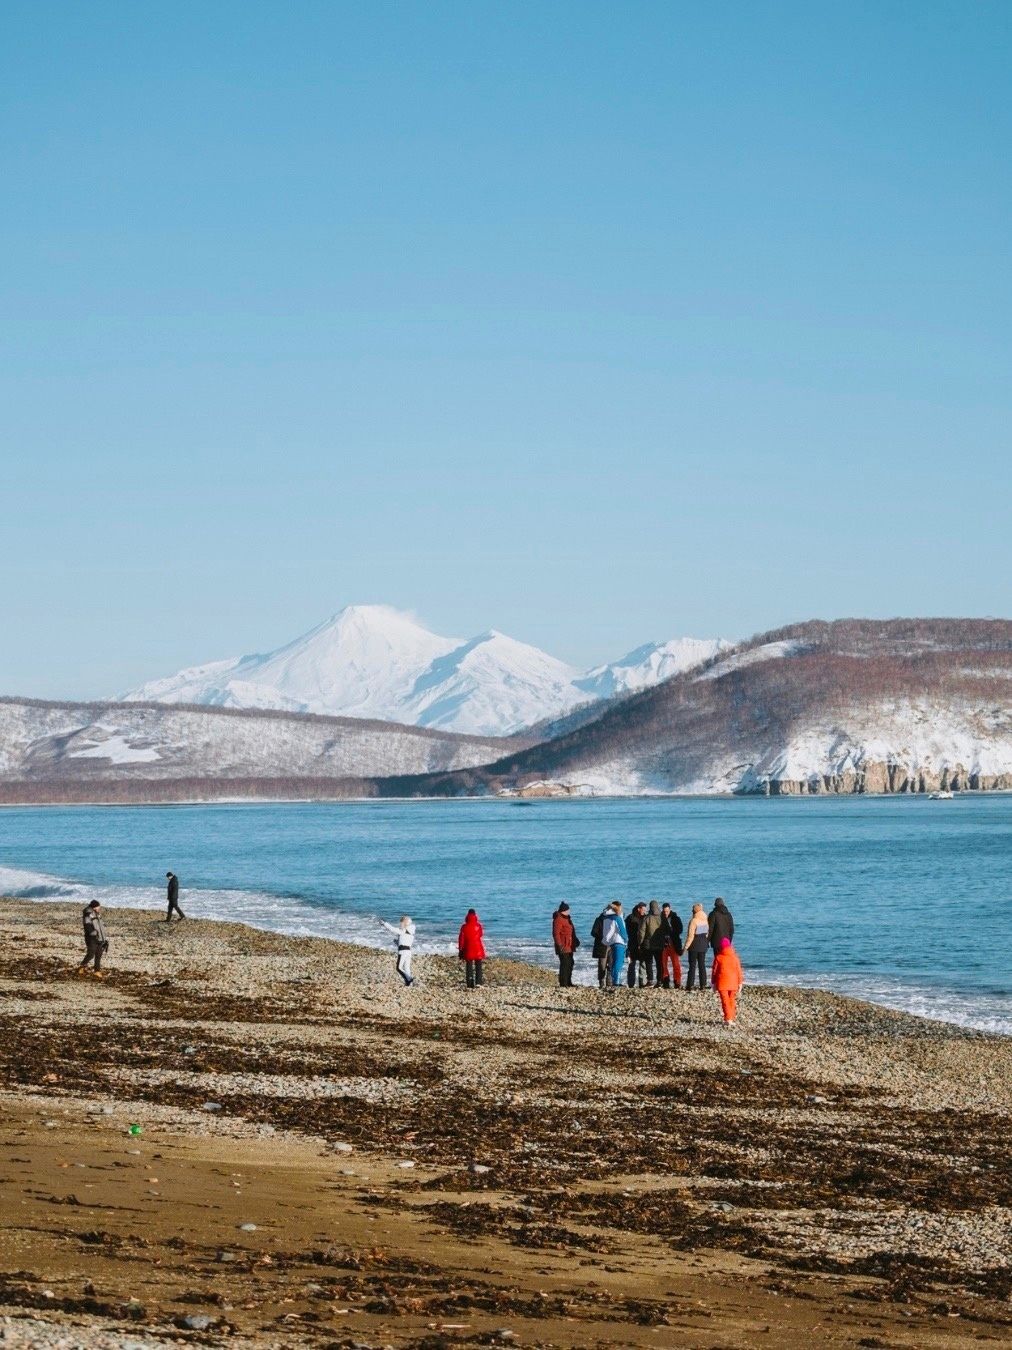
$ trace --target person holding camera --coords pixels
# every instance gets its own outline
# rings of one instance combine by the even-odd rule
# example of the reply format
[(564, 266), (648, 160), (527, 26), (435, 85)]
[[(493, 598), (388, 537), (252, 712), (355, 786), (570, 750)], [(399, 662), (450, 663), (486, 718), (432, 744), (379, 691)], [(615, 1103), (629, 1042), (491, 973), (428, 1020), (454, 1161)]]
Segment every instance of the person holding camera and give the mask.
[(102, 956), (108, 951), (109, 944), (101, 914), (101, 907), (98, 900), (92, 900), (85, 907), (82, 914), (84, 937), (86, 948), (86, 954), (78, 968), (78, 973), (82, 975), (87, 972), (89, 965), (93, 963), (93, 976), (100, 979), (106, 978), (101, 971)]

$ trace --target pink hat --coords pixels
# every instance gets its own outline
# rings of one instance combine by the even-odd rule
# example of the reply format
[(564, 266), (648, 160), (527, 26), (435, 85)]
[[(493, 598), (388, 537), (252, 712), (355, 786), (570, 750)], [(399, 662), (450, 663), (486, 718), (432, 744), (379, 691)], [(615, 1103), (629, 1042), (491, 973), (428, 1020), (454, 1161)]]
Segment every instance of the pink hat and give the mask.
[(731, 939), (724, 937), (726, 938), (721, 939), (719, 945), (719, 950), (723, 951), (731, 947)]

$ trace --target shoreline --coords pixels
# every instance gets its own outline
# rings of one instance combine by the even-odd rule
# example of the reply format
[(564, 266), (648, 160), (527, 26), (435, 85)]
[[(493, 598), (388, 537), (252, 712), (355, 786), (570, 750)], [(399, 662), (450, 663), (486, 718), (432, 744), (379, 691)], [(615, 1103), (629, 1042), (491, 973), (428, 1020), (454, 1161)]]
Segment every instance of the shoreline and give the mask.
[(392, 953), (203, 919), (168, 925), (151, 910), (112, 910), (107, 981), (78, 977), (80, 908), (71, 902), (0, 901), (0, 1165), (15, 1202), (0, 1232), (0, 1315), (56, 1324), (86, 1346), (98, 1335), (216, 1343), (222, 1334), (246, 1346), (372, 1345), (693, 1346), (812, 1345), (964, 1346), (1012, 1335), (1012, 1185), (1004, 1142), (1012, 1116), (1012, 1042), (822, 992), (749, 986), (735, 1033), (722, 1028), (712, 993), (560, 991), (544, 969), (492, 959), (487, 989), (467, 994), (455, 959), (421, 956), (412, 990), (395, 983)]
[[(794, 973), (769, 969), (750, 960), (747, 975), (749, 986), (828, 994), (873, 1008), (893, 1011), (970, 1032), (1012, 1039), (1012, 1028), (982, 1024), (987, 1017), (993, 1021), (1002, 1014), (988, 1012), (986, 1005), (961, 1011), (939, 1007), (932, 1010), (905, 1006), (920, 993), (921, 985), (912, 985), (901, 994), (884, 993), (880, 999), (844, 987), (847, 973), (839, 971)], [(390, 950), (390, 935), (385, 931), (372, 936), (352, 931), (337, 934), (271, 926), (247, 915), (239, 919), (214, 913), (200, 922), (241, 923), (261, 932), (294, 938), (309, 937), (384, 953)], [(549, 943), (541, 944), (542, 961), (516, 949), (537, 945), (537, 938), (506, 938), (510, 946), (503, 948), (496, 959), (529, 964), (541, 972), (555, 973), (556, 963)], [(109, 886), (5, 865), (0, 870), (80, 889), (80, 905), (91, 890), (132, 889), (125, 882)], [(428, 941), (416, 949), (425, 956), (453, 957), (455, 950), (452, 932), (442, 942)], [(128, 912), (144, 911), (148, 901), (152, 910), (163, 902), (158, 897), (141, 895), (139, 904), (126, 904), (119, 898), (102, 902), (113, 909)], [(335, 918), (365, 925), (381, 923), (377, 914), (334, 908), (331, 912)], [(596, 976), (590, 971), (585, 951), (582, 964), (574, 971), (577, 988), (596, 988)], [(263, 895), (292, 903), (304, 903), (296, 896), (229, 888), (219, 889), (241, 895)], [(37, 895), (24, 897), (34, 904), (62, 903), (61, 895)], [(216, 894), (190, 889), (191, 902), (200, 903), (201, 894)], [(964, 993), (958, 987), (943, 992), (943, 997)], [(866, 983), (877, 979), (874, 972), (861, 977)], [(137, 893), (155, 888), (136, 886)]]
[[(7, 800), (2, 797), (4, 785), (0, 782), (0, 809), (116, 809), (140, 809), (182, 807), (238, 806), (408, 804), (488, 803), (517, 805), (568, 804), (592, 802), (758, 801), (822, 802), (859, 801), (926, 801), (934, 799), (929, 791), (846, 792), (842, 791), (796, 792), (660, 792), (594, 793), (539, 797), (501, 796), (497, 793), (388, 795), (378, 794), (319, 796), (273, 796), (245, 795), (174, 798), (107, 799), (99, 798), (83, 799), (79, 796), (55, 797), (45, 800)], [(1012, 796), (1012, 787), (962, 788), (955, 792), (953, 800)]]

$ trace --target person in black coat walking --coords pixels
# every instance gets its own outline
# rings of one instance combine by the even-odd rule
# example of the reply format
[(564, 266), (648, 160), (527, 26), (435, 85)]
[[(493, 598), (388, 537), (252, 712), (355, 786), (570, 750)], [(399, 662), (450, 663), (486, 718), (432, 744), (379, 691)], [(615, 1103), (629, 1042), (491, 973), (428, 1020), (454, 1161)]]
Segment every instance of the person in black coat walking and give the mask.
[(734, 920), (724, 901), (721, 897), (717, 897), (713, 908), (708, 915), (709, 945), (716, 954), (721, 948), (721, 943), (725, 938), (729, 941), (733, 940), (734, 932)]
[(177, 913), (181, 921), (186, 917), (179, 906), (178, 900), (179, 894), (179, 878), (170, 870), (167, 874), (167, 898), (168, 906), (166, 922), (172, 922), (173, 912)]

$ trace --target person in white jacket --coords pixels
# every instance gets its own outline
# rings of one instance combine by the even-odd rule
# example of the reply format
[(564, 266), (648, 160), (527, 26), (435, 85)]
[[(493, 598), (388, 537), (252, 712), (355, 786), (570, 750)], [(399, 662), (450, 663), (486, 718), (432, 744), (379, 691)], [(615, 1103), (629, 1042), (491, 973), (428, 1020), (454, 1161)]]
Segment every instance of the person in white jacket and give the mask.
[(410, 986), (413, 982), (413, 978), (411, 971), (411, 964), (415, 934), (415, 924), (409, 915), (403, 915), (397, 927), (382, 920), (383, 926), (397, 938), (397, 956), (396, 969), (404, 981), (405, 986)]

